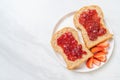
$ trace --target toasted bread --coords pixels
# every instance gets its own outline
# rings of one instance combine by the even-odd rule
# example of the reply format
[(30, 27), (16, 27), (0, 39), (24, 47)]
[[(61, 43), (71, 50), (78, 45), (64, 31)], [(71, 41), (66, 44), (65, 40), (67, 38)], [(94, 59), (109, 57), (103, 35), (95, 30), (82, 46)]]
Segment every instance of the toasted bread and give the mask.
[[(60, 30), (54, 34), (53, 35), (51, 40), (51, 44), (53, 48), (56, 52), (60, 53), (61, 56), (62, 54), (62, 56), (65, 61), (67, 65), (67, 68), (71, 70), (77, 68), (84, 62), (89, 58), (94, 55), (85, 47), (86, 46), (80, 43), (77, 31), (75, 29), (68, 27), (66, 27)], [(57, 44), (57, 39), (63, 34), (67, 32), (71, 32), (73, 36), (75, 39), (76, 40), (79, 42), (77, 43), (82, 45), (82, 50), (86, 51), (88, 53), (84, 55), (83, 53), (82, 58), (78, 59), (74, 61), (69, 60), (61, 47)]]
[[(111, 38), (112, 38), (113, 35), (112, 35), (106, 27), (105, 23), (104, 22), (104, 18), (103, 13), (100, 7), (99, 7), (95, 5), (90, 5), (92, 6), (86, 6), (77, 11), (76, 12), (73, 19), (75, 27), (78, 29), (80, 29), (83, 37), (83, 39), (85, 43), (85, 44), (87, 47), (89, 49), (93, 47), (101, 42), (102, 42)], [(88, 10), (96, 10), (97, 13), (100, 18), (100, 22), (102, 26), (102, 27), (106, 29), (106, 33), (104, 35), (97, 37), (97, 39), (93, 41), (89, 39), (89, 37), (86, 30), (83, 25), (79, 23), (79, 19), (80, 15), (81, 14), (86, 11)]]

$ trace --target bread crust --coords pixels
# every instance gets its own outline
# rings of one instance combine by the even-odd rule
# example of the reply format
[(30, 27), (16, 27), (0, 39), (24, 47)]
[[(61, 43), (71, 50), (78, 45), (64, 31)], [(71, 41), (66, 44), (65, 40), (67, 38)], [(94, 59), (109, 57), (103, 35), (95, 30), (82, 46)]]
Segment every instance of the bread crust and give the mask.
[[(84, 46), (86, 45), (81, 44), (81, 41), (80, 43), (77, 31), (74, 31), (76, 30), (70, 27), (66, 27), (60, 30), (54, 34), (53, 35), (51, 40), (51, 44), (53, 48), (56, 52), (60, 53), (64, 59), (67, 65), (67, 68), (71, 70), (77, 68), (78, 67), (89, 58), (94, 55)], [(67, 32), (71, 32), (75, 39), (76, 40), (79, 42), (77, 43), (82, 45), (82, 49), (87, 52), (87, 54), (82, 56), (82, 58), (80, 59), (76, 59), (78, 60), (72, 61), (68, 60), (66, 55), (65, 54), (63, 50), (60, 46), (57, 45), (57, 39), (63, 34)]]
[[(82, 36), (86, 46), (87, 46), (88, 50), (89, 49), (93, 47), (101, 42), (105, 41), (111, 38), (112, 38), (113, 34), (110, 33), (108, 29), (107, 29), (105, 24), (104, 21), (104, 16), (102, 11), (101, 8), (95, 5), (89, 5), (91, 6), (86, 6), (77, 11), (74, 16), (73, 20), (74, 24), (77, 29), (81, 30)], [(90, 40), (88, 35), (87, 34), (86, 30), (85, 29), (79, 22), (79, 18), (81, 13), (84, 11), (88, 10), (89, 8), (90, 10), (95, 9), (97, 11), (98, 15), (101, 19), (100, 22), (106, 30), (106, 33), (102, 36), (100, 36), (96, 39), (98, 40), (92, 41)]]

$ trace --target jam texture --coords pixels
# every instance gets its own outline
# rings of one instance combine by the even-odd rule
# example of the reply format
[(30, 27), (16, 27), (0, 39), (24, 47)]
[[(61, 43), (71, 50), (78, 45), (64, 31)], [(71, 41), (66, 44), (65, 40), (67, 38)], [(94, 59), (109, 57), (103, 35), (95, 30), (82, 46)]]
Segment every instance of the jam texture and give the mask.
[(101, 23), (100, 24), (100, 19), (101, 19), (98, 15), (97, 11), (96, 10), (92, 10), (88, 9), (88, 10), (81, 13), (79, 19), (79, 23), (82, 24), (82, 27), (83, 25), (86, 30), (90, 40), (94, 41), (95, 40), (100, 36), (104, 35), (106, 33), (106, 29), (104, 28), (103, 27)]
[(78, 59), (82, 58), (83, 53), (84, 54), (87, 54), (86, 51), (82, 50), (82, 45), (80, 44), (78, 44), (77, 39), (76, 41), (71, 32), (67, 32), (63, 34), (57, 39), (57, 44), (62, 48), (65, 54), (69, 60), (74, 61)]

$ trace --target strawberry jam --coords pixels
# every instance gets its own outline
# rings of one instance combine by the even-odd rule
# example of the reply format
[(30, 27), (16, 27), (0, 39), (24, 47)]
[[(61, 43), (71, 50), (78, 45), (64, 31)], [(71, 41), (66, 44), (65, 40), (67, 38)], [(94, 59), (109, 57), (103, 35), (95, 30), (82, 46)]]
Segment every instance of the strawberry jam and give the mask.
[(57, 39), (57, 44), (62, 48), (65, 54), (69, 60), (74, 61), (78, 59), (82, 58), (82, 54), (88, 54), (86, 52), (82, 50), (82, 46), (83, 45), (79, 44), (78, 43), (73, 36), (71, 32), (67, 32), (63, 34)]
[(105, 34), (106, 33), (106, 29), (102, 27), (102, 24), (100, 24), (100, 17), (98, 15), (96, 10), (88, 10), (80, 14), (79, 21), (79, 23), (83, 25), (86, 30), (90, 40), (94, 41), (95, 40), (99, 37), (97, 36), (101, 36)]

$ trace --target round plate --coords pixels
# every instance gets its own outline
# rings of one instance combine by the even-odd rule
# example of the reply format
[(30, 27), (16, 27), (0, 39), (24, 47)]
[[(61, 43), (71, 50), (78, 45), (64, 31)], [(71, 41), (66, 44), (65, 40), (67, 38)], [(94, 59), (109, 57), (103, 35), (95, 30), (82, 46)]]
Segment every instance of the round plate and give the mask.
[[(57, 31), (65, 27), (71, 27), (75, 29), (78, 33), (80, 41), (84, 44), (82, 36), (80, 30), (77, 30), (74, 25), (73, 20), (73, 18), (75, 11), (73, 12), (71, 12), (62, 17), (56, 24), (53, 31), (53, 34)], [(109, 39), (109, 43), (110, 45), (108, 51), (107, 58), (106, 62), (101, 62), (101, 65), (99, 66), (93, 65), (93, 68), (91, 69), (87, 68), (86, 64), (85, 63), (87, 62), (85, 62), (80, 66), (81, 67), (74, 70), (72, 71), (79, 72), (88, 72), (99, 69), (101, 67), (107, 63), (110, 58), (110, 57), (112, 54), (112, 53), (114, 46), (114, 38), (110, 40)], [(66, 67), (66, 64), (64, 60), (60, 54), (56, 53), (56, 56), (58, 60), (61, 64), (62, 65), (65, 67)], [(105, 19), (105, 23), (110, 32), (113, 34), (112, 29), (111, 31), (109, 24), (108, 26), (108, 21), (107, 23)]]

